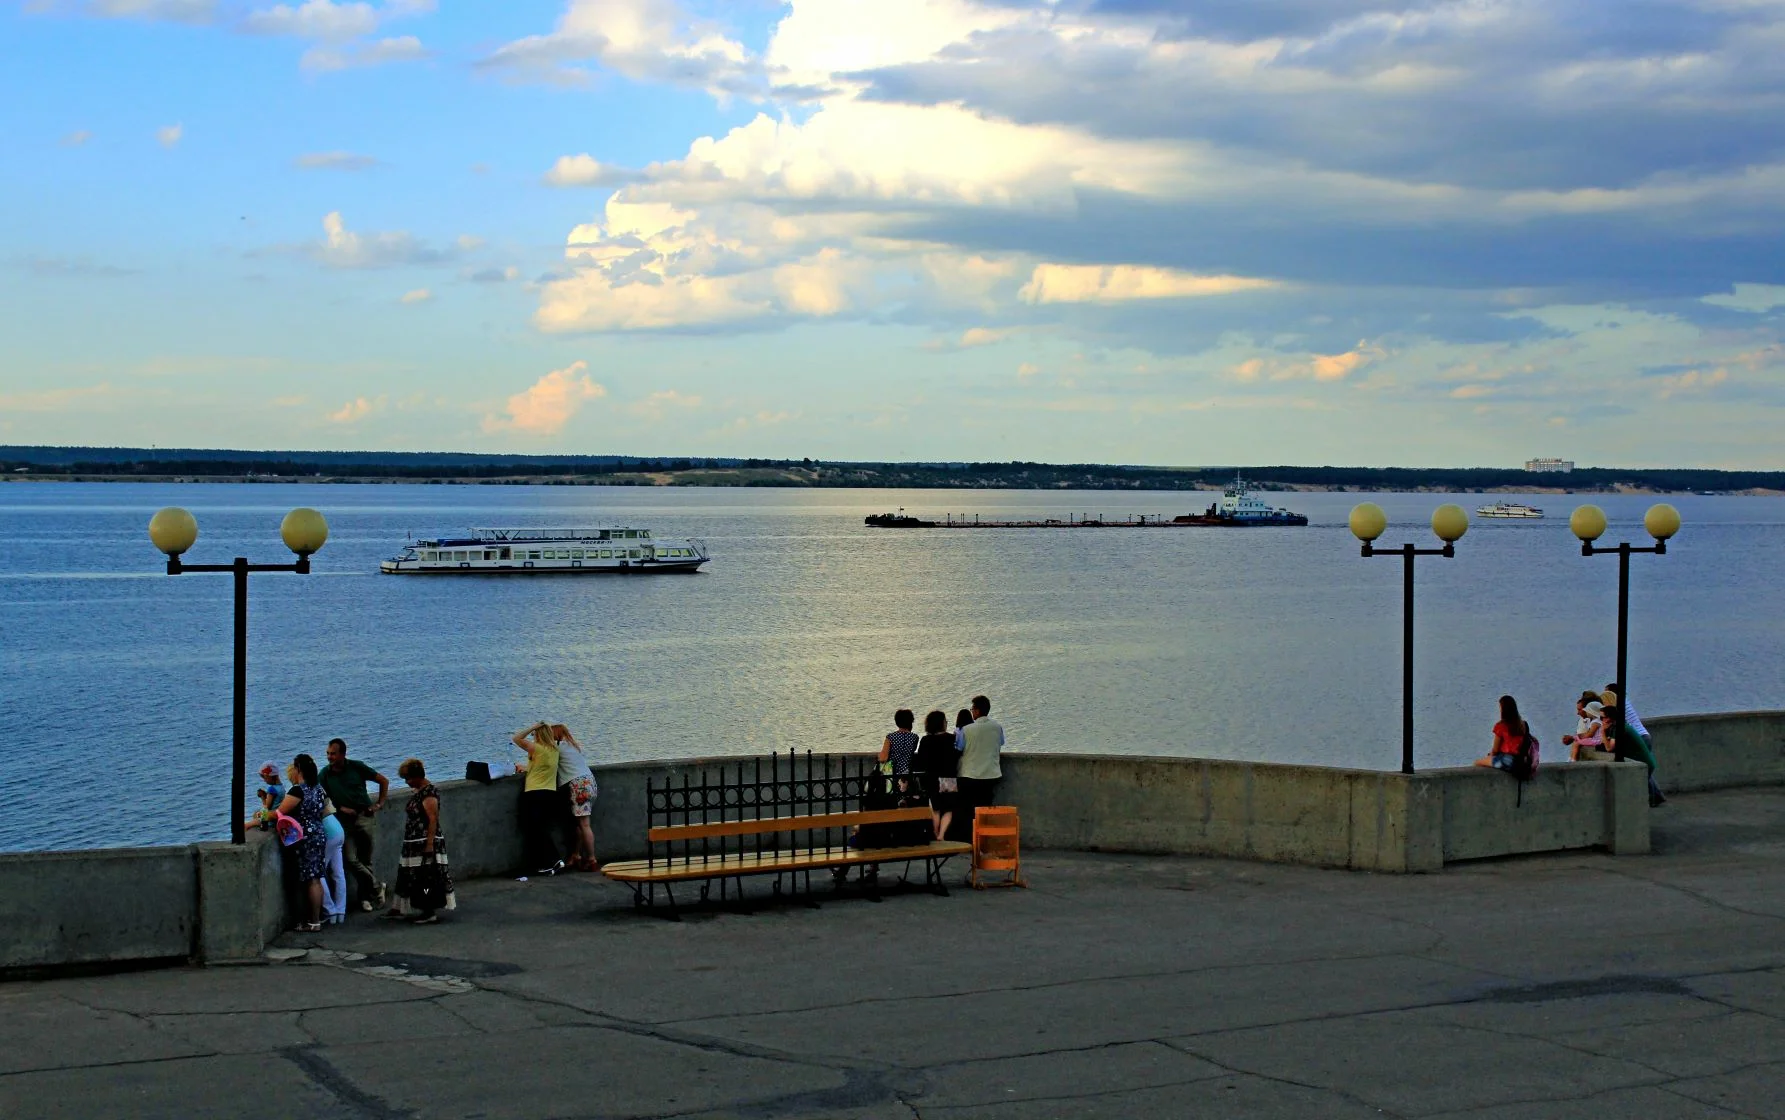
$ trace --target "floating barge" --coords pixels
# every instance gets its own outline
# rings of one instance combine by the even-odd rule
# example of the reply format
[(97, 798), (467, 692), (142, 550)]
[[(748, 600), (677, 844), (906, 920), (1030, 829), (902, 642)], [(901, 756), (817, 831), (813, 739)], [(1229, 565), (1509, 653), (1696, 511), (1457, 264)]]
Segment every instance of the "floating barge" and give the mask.
[(905, 514), (903, 508), (895, 513), (870, 515), (863, 520), (867, 526), (883, 528), (987, 528), (1024, 529), (1047, 528), (1160, 528), (1215, 527), (1304, 526), (1309, 522), (1305, 515), (1270, 506), (1251, 494), (1242, 479), (1236, 479), (1235, 483), (1224, 491), (1221, 501), (1211, 505), (1202, 513), (1173, 516), (1139, 514), (1120, 519), (1106, 519), (1099, 516), (1071, 515), (1063, 519), (1004, 520), (983, 518), (978, 515), (947, 515), (941, 520), (919, 518)]

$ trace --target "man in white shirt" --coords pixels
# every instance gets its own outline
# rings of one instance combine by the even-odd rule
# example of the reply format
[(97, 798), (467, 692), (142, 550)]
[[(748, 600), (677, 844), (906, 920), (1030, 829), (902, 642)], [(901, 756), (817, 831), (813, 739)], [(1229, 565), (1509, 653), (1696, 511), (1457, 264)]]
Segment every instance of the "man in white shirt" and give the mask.
[(990, 701), (985, 695), (973, 697), (971, 704), (974, 721), (965, 728), (962, 737), (958, 783), (961, 806), (965, 811), (957, 815), (957, 820), (964, 818), (971, 823), (974, 808), (995, 804), (996, 785), (1001, 777), (1000, 753), (1005, 744), (1005, 734), (1001, 724), (990, 717)]
[[(1641, 740), (1647, 751), (1650, 768), (1649, 785), (1651, 807), (1657, 807), (1666, 803), (1667, 799), (1661, 792), (1653, 773), (1658, 766), (1658, 756), (1654, 750), (1652, 737), (1640, 720), (1633, 706), (1627, 698), (1617, 697), (1624, 726)], [(1616, 696), (1617, 685), (1614, 681), (1606, 686), (1606, 692)]]

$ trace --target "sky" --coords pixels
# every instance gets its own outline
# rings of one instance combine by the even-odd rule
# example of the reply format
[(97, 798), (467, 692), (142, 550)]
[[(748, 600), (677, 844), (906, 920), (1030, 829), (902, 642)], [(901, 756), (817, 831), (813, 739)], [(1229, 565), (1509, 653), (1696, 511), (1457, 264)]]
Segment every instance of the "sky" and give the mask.
[(728, 0), (298, 0), (12, 0), (0, 7), (0, 211), (0, 443), (1196, 464), (1506, 465), (1554, 455), (1592, 466), (1785, 467), (1785, 0)]

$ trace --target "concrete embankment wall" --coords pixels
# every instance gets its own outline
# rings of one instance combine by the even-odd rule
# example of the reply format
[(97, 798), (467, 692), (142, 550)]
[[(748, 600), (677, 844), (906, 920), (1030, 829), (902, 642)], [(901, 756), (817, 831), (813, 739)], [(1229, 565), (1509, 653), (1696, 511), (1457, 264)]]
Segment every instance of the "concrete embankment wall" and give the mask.
[[(999, 800), (1021, 808), (1026, 847), (1225, 856), (1379, 871), (1434, 871), (1449, 862), (1515, 854), (1597, 847), (1621, 854), (1648, 851), (1648, 809), (1640, 765), (1550, 763), (1523, 792), (1504, 774), (1475, 768), (1424, 771), (1416, 775), (1188, 758), (1011, 754)], [(257, 833), (240, 849), (224, 843), (68, 852), (0, 854), (0, 974), (33, 969), (255, 958), (291, 920), (289, 863), (269, 834)], [(1785, 711), (1653, 718), (1661, 782), (1669, 791), (1785, 783)], [(444, 820), (454, 875), (461, 880), (519, 870), (518, 777), (489, 783), (441, 782)], [(644, 854), (646, 781), (679, 783), (720, 759), (602, 765), (595, 822), (597, 850), (603, 860)], [(407, 788), (396, 786), (389, 810), (376, 819), (376, 871), (387, 882), (395, 878)]]
[(1447, 862), (1526, 853), (1598, 847), (1622, 854), (1648, 851), (1646, 783), (1639, 764), (1600, 763), (1544, 767), (1522, 792), (1508, 775), (1476, 767), (1426, 771), (1412, 775), (1315, 767), (1196, 759), (1012, 754), (1006, 758), (998, 800), (1021, 808), (1024, 842), (1031, 847), (1147, 853), (1211, 855), (1389, 872), (1436, 870)]
[(1657, 781), (1669, 793), (1746, 786), (1785, 784), (1785, 711), (1762, 711), (1654, 718), (1644, 722), (1653, 739), (1659, 763)]

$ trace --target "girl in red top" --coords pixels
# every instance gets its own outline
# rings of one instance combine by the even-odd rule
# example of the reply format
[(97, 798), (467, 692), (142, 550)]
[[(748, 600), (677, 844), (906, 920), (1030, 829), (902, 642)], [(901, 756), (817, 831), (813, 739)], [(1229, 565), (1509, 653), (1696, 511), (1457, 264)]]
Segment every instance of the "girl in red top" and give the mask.
[(1528, 733), (1528, 724), (1521, 718), (1515, 698), (1503, 695), (1499, 700), (1500, 719), (1493, 728), (1493, 747), (1490, 754), (1475, 761), (1476, 766), (1508, 769), (1512, 767), (1514, 758)]

